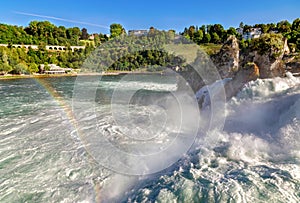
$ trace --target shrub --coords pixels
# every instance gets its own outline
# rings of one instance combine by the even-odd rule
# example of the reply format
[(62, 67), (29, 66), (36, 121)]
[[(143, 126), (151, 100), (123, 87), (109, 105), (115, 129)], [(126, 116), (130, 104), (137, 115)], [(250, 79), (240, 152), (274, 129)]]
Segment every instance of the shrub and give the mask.
[(253, 51), (258, 51), (258, 53), (262, 55), (270, 53), (272, 57), (276, 58), (282, 54), (282, 51), (284, 47), (284, 42), (283, 37), (281, 34), (269, 33), (268, 34), (264, 34), (260, 37), (252, 40), (250, 43), (250, 49)]

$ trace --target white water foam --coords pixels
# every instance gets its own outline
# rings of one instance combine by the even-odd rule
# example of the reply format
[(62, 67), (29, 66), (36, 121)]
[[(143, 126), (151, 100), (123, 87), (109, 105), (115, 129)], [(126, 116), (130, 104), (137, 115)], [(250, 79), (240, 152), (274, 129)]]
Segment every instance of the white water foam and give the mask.
[(165, 84), (167, 83), (161, 84), (153, 82), (130, 81), (124, 81), (124, 79), (121, 83), (114, 81), (106, 82), (108, 81), (102, 81), (100, 82), (100, 86), (102, 86), (105, 88), (109, 88), (113, 89), (117, 87), (118, 89), (127, 90), (131, 90), (142, 89), (146, 90), (163, 91), (174, 91), (178, 88), (177, 87), (176, 83), (172, 84)]
[[(0, 201), (7, 202), (37, 201), (42, 202), (96, 202), (102, 200), (117, 200), (127, 202), (293, 202), (300, 202), (300, 142), (299, 133), (300, 129), (299, 104), (300, 97), (299, 78), (290, 77), (261, 80), (248, 83), (238, 95), (227, 103), (227, 119), (223, 130), (212, 130), (198, 138), (194, 147), (190, 152), (174, 165), (163, 171), (143, 178), (137, 177), (120, 176), (98, 165), (86, 152), (80, 141), (80, 137), (60, 108), (54, 105), (52, 101), (46, 101), (40, 105), (46, 105), (47, 109), (39, 110), (35, 116), (29, 115), (21, 116), (11, 119), (12, 115), (1, 121), (1, 125), (0, 156)], [(95, 111), (100, 117), (97, 121), (97, 127), (105, 132), (114, 141), (128, 144), (121, 134), (120, 128), (112, 123), (111, 116), (106, 114), (109, 110), (109, 106), (101, 106)], [(89, 113), (78, 115), (89, 131), (95, 121), (94, 110)], [(146, 112), (144, 108), (138, 107), (133, 113)], [(34, 109), (34, 104), (25, 104)], [(156, 146), (164, 143), (152, 143)]]
[[(230, 201), (239, 202), (300, 202), (300, 138), (299, 134), (300, 130), (300, 109), (300, 94), (299, 79), (288, 74), (288, 78), (261, 79), (246, 84), (239, 94), (228, 103), (227, 118), (223, 131), (215, 130), (210, 131), (205, 137), (201, 137), (197, 142), (198, 146), (172, 168), (162, 174), (151, 177), (141, 188), (135, 188), (126, 200), (130, 202), (145, 202), (155, 200), (159, 202), (226, 202)], [(202, 89), (198, 94), (203, 93)]]

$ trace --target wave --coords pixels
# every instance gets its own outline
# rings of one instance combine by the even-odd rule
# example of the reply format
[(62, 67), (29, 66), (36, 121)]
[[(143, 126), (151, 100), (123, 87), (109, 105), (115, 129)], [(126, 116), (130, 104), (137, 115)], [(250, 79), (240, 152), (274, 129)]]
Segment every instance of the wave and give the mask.
[(261, 79), (248, 83), (237, 96), (229, 101), (226, 111), (226, 122), (223, 130), (213, 129), (205, 135), (198, 138), (194, 147), (187, 156), (168, 169), (144, 180), (130, 192), (124, 202), (173, 202), (226, 202), (230, 201), (239, 202), (300, 202), (300, 138), (299, 134), (300, 130), (300, 84), (299, 79), (288, 74), (288, 78)]
[[(278, 78), (253, 81), (245, 85), (238, 95), (230, 100), (226, 105), (226, 120), (223, 129), (213, 128), (205, 133), (200, 131), (195, 143), (187, 153), (173, 165), (160, 172), (145, 176), (127, 176), (116, 173), (100, 165), (85, 149), (82, 137), (68, 116), (57, 103), (46, 94), (37, 97), (36, 103), (29, 100), (25, 102), (20, 102), (20, 109), (16, 115), (9, 115), (0, 119), (1, 130), (0, 135), (0, 201), (7, 202), (37, 201), (42, 202), (54, 201), (59, 202), (96, 202), (101, 200), (105, 202), (249, 202), (300, 202), (300, 122), (300, 92), (299, 79), (288, 74), (288, 78)], [(116, 144), (121, 143), (120, 148), (125, 151), (129, 145), (137, 145), (133, 148), (137, 154), (144, 148), (137, 142), (133, 143), (128, 141), (123, 136), (125, 129), (116, 124), (111, 114), (111, 104), (99, 104), (96, 100), (94, 106), (89, 106), (87, 101), (83, 100), (79, 106), (83, 111), (78, 112), (76, 119), (84, 126), (83, 130), (92, 134), (102, 132), (107, 139)], [(169, 139), (176, 134), (177, 129), (172, 125), (174, 121), (170, 120), (169, 127), (162, 130), (160, 125), (165, 122), (162, 112), (169, 103), (153, 100), (158, 103), (149, 102), (154, 106), (133, 106), (130, 110), (135, 122), (143, 121), (141, 127), (136, 132), (136, 136), (143, 134), (148, 130), (152, 135), (157, 130), (161, 130), (161, 136), (153, 140), (153, 146), (150, 150), (168, 145)], [(152, 90), (172, 91), (172, 85), (165, 87), (165, 84), (153, 84), (147, 81), (141, 81), (139, 88), (148, 88)], [(118, 87), (117, 82), (105, 81), (98, 84), (111, 88)], [(135, 89), (138, 83), (126, 80), (123, 87)], [(171, 118), (177, 119), (179, 114), (171, 110)], [(2, 99), (3, 109), (11, 106), (5, 103), (9, 100)], [(221, 83), (219, 82), (214, 88), (217, 93)], [(194, 120), (194, 115), (188, 113), (188, 118)], [(142, 120), (150, 115), (153, 120)], [(71, 105), (71, 101), (67, 100), (65, 105)], [(27, 113), (21, 112), (25, 108), (29, 109)], [(201, 117), (209, 113), (201, 112)], [(163, 161), (163, 157), (158, 157), (158, 161)], [(127, 115), (119, 114), (121, 119)]]
[(172, 84), (162, 83), (161, 84), (154, 82), (149, 82), (133, 81), (109, 82), (105, 81), (101, 81), (100, 86), (101, 88), (101, 86), (105, 89), (114, 89), (116, 88), (122, 90), (135, 90), (140, 89), (158, 91), (174, 91), (178, 88), (177, 87), (176, 83)]

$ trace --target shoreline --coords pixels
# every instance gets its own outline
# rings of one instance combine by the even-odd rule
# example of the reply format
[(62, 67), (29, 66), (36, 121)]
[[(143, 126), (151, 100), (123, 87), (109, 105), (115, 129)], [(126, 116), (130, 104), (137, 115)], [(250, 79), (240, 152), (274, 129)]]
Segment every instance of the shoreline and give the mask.
[(46, 74), (42, 74), (38, 75), (2, 75), (0, 76), (0, 80), (5, 80), (16, 79), (20, 79), (37, 78), (43, 78), (60, 77), (74, 77), (78, 75), (79, 74), (52, 74), (54, 75)]
[[(28, 79), (33, 78), (31, 79), (40, 78), (49, 78), (68, 77), (87, 76), (112, 76), (131, 75), (164, 75), (166, 76), (171, 75), (167, 72), (162, 71), (156, 72), (136, 71), (137, 72), (125, 71), (116, 71), (114, 72), (94, 73), (86, 73), (66, 74), (45, 74), (25, 75), (10, 75), (12, 74), (6, 75), (0, 75), (0, 81), (3, 80), (22, 79)], [(300, 73), (293, 73), (291, 74), (295, 77), (300, 77)], [(283, 77), (287, 77), (286, 75)]]
[(113, 72), (95, 73), (86, 73), (68, 74), (44, 74), (26, 75), (0, 75), (0, 80), (20, 79), (37, 78), (47, 78), (64, 77), (68, 77), (87, 76), (114, 76), (131, 74), (134, 75), (144, 74), (147, 75), (147, 74), (152, 75), (162, 75), (165, 73), (163, 72), (148, 72), (140, 71), (142, 72), (136, 71), (138, 72), (126, 71), (115, 71), (117, 72)]

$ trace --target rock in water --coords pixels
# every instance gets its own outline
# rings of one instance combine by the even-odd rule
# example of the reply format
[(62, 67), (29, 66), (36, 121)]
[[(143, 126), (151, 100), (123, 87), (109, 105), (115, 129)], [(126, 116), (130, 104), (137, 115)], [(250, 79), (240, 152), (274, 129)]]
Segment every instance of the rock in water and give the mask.
[(300, 62), (298, 61), (291, 61), (293, 62), (288, 62), (286, 65), (286, 69), (287, 71), (295, 74), (295, 73), (299, 74), (300, 72)]
[(254, 62), (258, 66), (260, 73), (260, 78), (283, 77), (285, 73), (285, 67), (283, 59), (284, 55), (289, 53), (289, 49), (287, 44), (287, 40), (283, 38), (282, 34), (263, 34), (260, 38), (254, 39), (252, 41), (249, 48), (241, 55), (240, 59), (241, 63), (240, 65), (241, 67), (245, 66), (248, 62)]
[(204, 86), (207, 85), (214, 83), (216, 80), (220, 79), (220, 77), (217, 71), (215, 66), (208, 55), (201, 51), (199, 51), (194, 61), (190, 64), (186, 65), (187, 66), (183, 68), (183, 70), (179, 72), (181, 78), (178, 78), (178, 82), (177, 86), (179, 91), (184, 91), (190, 88), (196, 93), (196, 92)]
[[(211, 61), (202, 56), (205, 54), (198, 54), (198, 55), (194, 63), (186, 67), (184, 71), (179, 74), (184, 78), (179, 81), (178, 89), (185, 89), (181, 87), (189, 86), (196, 92), (206, 85), (210, 85), (218, 80), (226, 78), (232, 78), (232, 80), (224, 85), (226, 93), (227, 99), (228, 100), (237, 94), (240, 89), (249, 81), (259, 78), (264, 78), (283, 77), (285, 74), (285, 65), (284, 56), (288, 54), (289, 50), (286, 38), (285, 40), (281, 34), (264, 34), (259, 38), (253, 39), (250, 43), (249, 47), (240, 54), (239, 45), (237, 38), (233, 36), (230, 36), (219, 52), (211, 57)], [(211, 77), (214, 68), (216, 67), (218, 76)], [(198, 65), (199, 68), (195, 70)]]
[(258, 66), (254, 63), (252, 62), (248, 62), (244, 67), (240, 69), (234, 77), (233, 79), (226, 83), (224, 87), (225, 89), (226, 95), (226, 99), (228, 100), (230, 99), (238, 93), (246, 83), (252, 80), (257, 80), (255, 79), (259, 78), (260, 74)]
[(196, 98), (199, 104), (200, 109), (201, 108), (206, 108), (206, 107), (211, 105), (211, 97), (216, 98), (222, 99), (223, 98), (222, 89), (225, 90), (226, 98), (226, 100), (229, 100), (234, 96), (242, 89), (245, 84), (252, 80), (256, 80), (259, 76), (259, 70), (258, 66), (254, 63), (248, 63), (241, 69), (237, 72), (237, 73), (232, 79), (228, 78), (221, 80), (217, 81), (211, 85), (207, 85), (201, 88), (196, 94)]

